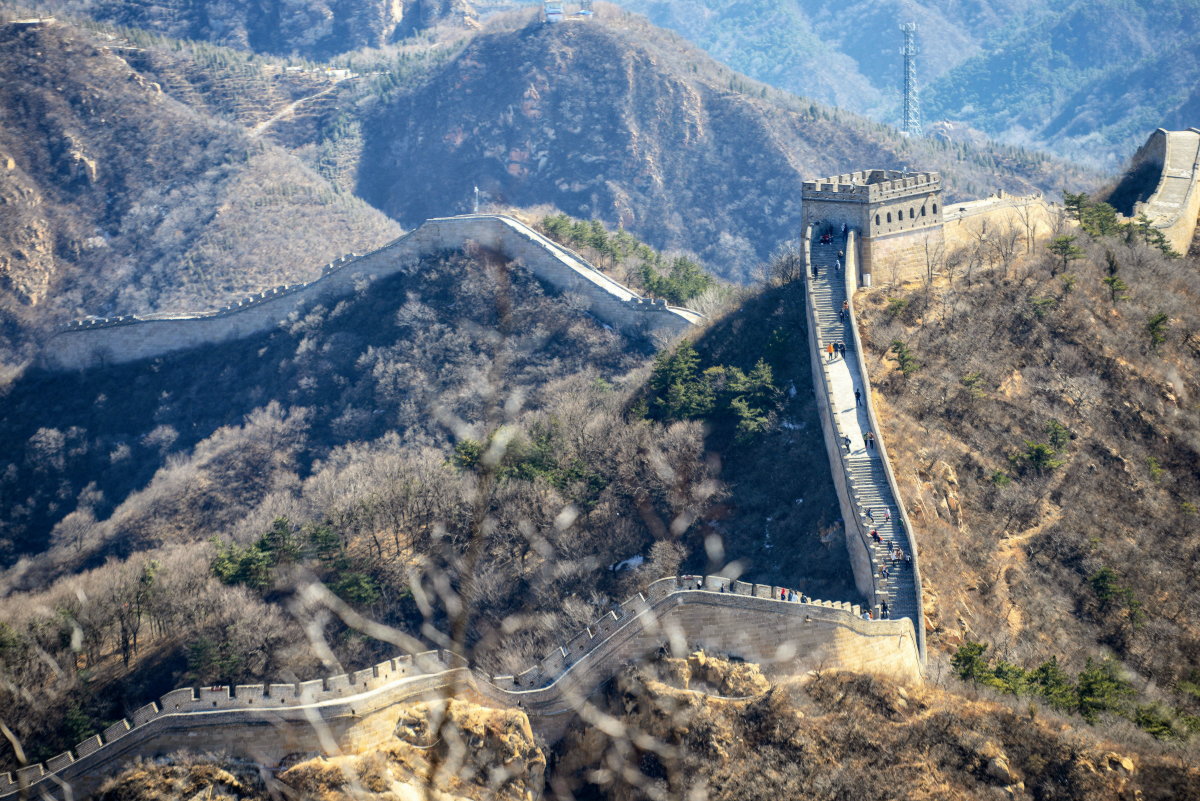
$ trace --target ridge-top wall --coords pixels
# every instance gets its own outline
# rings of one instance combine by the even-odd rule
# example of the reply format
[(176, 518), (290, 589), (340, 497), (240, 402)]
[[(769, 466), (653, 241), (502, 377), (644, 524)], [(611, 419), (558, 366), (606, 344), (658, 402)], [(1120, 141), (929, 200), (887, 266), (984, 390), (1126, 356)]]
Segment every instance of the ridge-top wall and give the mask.
[(378, 747), (391, 740), (404, 703), (453, 696), (483, 705), (526, 710), (536, 731), (553, 742), (562, 735), (582, 703), (623, 665), (665, 649), (680, 655), (699, 647), (732, 654), (781, 672), (795, 673), (810, 669), (847, 669), (883, 673), (908, 681), (920, 680), (920, 668), (914, 631), (910, 620), (868, 621), (860, 618), (858, 609), (845, 602), (778, 601), (782, 588), (707, 575), (660, 579), (588, 627), (531, 668), (516, 676), (488, 676), (467, 670), (465, 659), (445, 650), (391, 660), (361, 671), (309, 682), (175, 690), (64, 754), (0, 777), (0, 799), (23, 792), (63, 799), (66, 784), (77, 797), (94, 791), (104, 779), (134, 757), (151, 757), (177, 750), (220, 750), (272, 766), (289, 754), (359, 752)]
[(1186, 255), (1191, 244), (1200, 214), (1200, 147), (1200, 129), (1193, 128), (1183, 131), (1169, 131), (1157, 129), (1135, 155), (1131, 165), (1131, 171), (1145, 163), (1162, 164), (1159, 181), (1153, 194), (1143, 203), (1135, 204), (1133, 217), (1145, 213), (1177, 252)]
[(42, 361), (50, 369), (79, 369), (99, 364), (131, 362), (197, 346), (233, 341), (274, 328), (296, 310), (353, 293), (359, 285), (412, 268), (424, 257), (462, 249), (472, 243), (494, 250), (519, 263), (557, 291), (574, 296), (595, 317), (629, 334), (672, 337), (703, 319), (697, 313), (640, 297), (628, 288), (598, 271), (575, 253), (556, 244), (514, 218), (503, 215), (466, 215), (428, 220), (417, 229), (375, 251), (327, 265), (321, 277), (310, 283), (274, 289), (212, 313), (191, 315), (161, 314), (74, 323), (49, 340)]

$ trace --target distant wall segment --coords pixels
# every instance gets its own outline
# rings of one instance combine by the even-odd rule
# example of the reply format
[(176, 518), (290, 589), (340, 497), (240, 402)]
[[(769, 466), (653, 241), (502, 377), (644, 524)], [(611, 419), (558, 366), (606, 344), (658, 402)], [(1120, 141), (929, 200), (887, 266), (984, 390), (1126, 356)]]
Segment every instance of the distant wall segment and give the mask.
[(199, 314), (151, 314), (74, 321), (48, 341), (42, 360), (49, 369), (80, 369), (100, 364), (131, 362), (201, 345), (233, 341), (274, 328), (296, 310), (352, 293), (362, 282), (382, 278), (412, 267), (422, 258), (448, 251), (461, 250), (472, 242), (494, 250), (519, 263), (554, 289), (579, 299), (595, 317), (626, 333), (671, 338), (701, 321), (700, 314), (641, 296), (592, 267), (580, 256), (545, 237), (514, 218), (499, 214), (433, 218), (412, 232), (368, 254), (351, 254), (325, 266), (322, 276), (309, 283), (274, 288), (215, 311)]
[(462, 658), (448, 651), (433, 651), (391, 660), (357, 672), (308, 682), (174, 690), (64, 754), (0, 777), (0, 798), (45, 797), (60, 799), (87, 795), (134, 757), (151, 757), (180, 749), (222, 751), (271, 766), (290, 754), (361, 752), (389, 742), (405, 703), (453, 696), (485, 705), (526, 710), (536, 731), (553, 742), (563, 734), (583, 702), (621, 667), (659, 652), (682, 654), (700, 647), (759, 663), (771, 671), (790, 674), (817, 669), (842, 669), (881, 673), (906, 681), (920, 680), (920, 665), (915, 631), (910, 620), (866, 621), (857, 607), (844, 602), (780, 601), (782, 588), (713, 576), (684, 576), (661, 579), (620, 605), (519, 675), (491, 676), (469, 669)]
[(1200, 212), (1200, 128), (1191, 128), (1183, 131), (1156, 130), (1134, 156), (1129, 171), (1134, 172), (1144, 164), (1161, 164), (1161, 170), (1156, 188), (1148, 199), (1134, 204), (1133, 217), (1145, 214), (1156, 228), (1162, 231), (1174, 250), (1185, 255), (1191, 245)]

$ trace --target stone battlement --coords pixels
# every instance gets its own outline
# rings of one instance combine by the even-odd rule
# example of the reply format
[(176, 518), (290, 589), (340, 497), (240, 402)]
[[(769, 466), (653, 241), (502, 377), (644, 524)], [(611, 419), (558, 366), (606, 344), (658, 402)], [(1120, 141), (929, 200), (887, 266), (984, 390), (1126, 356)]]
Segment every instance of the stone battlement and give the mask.
[(941, 175), (936, 172), (905, 172), (893, 170), (871, 169), (804, 182), (802, 192), (804, 227), (813, 227), (819, 234), (842, 235), (843, 228), (856, 232), (862, 243), (861, 275), (868, 283), (874, 273), (894, 274), (905, 279), (921, 274), (927, 252), (940, 248), (944, 236)]
[(136, 756), (151, 756), (184, 747), (220, 749), (269, 763), (290, 753), (376, 747), (390, 739), (403, 702), (453, 693), (480, 703), (525, 709), (537, 731), (551, 739), (562, 735), (573, 711), (621, 666), (664, 650), (680, 654), (697, 647), (728, 653), (790, 673), (819, 668), (841, 668), (886, 673), (907, 680), (919, 680), (920, 670), (912, 620), (866, 621), (856, 606), (843, 602), (778, 600), (782, 588), (713, 576), (681, 576), (655, 581), (519, 675), (491, 676), (472, 671), (461, 656), (443, 649), (389, 660), (359, 671), (306, 682), (177, 689), (47, 762), (0, 775), (0, 798), (26, 792), (61, 798), (66, 784), (77, 796), (93, 791), (105, 777)]
[(938, 172), (907, 172), (892, 170), (872, 169), (807, 181), (801, 185), (804, 199), (821, 199), (868, 203), (941, 191), (941, 178)]
[(665, 301), (645, 298), (591, 266), (581, 256), (549, 239), (514, 218), (496, 213), (430, 219), (413, 231), (369, 253), (346, 255), (324, 267), (321, 276), (307, 283), (279, 286), (213, 311), (198, 313), (163, 313), (77, 320), (68, 324), (46, 344), (40, 361), (49, 369), (81, 369), (100, 364), (125, 363), (206, 344), (233, 341), (271, 329), (305, 306), (349, 295), (365, 283), (416, 268), (422, 258), (463, 249), (473, 244), (491, 249), (522, 265), (554, 290), (574, 297), (591, 315), (630, 335), (670, 338), (701, 322), (704, 317), (693, 311), (668, 305)]

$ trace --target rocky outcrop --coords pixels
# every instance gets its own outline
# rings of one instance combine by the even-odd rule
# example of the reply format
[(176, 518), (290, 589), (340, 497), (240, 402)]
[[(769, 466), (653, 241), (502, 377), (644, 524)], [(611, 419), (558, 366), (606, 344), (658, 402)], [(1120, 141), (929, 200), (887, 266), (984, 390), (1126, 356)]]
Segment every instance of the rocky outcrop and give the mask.
[(536, 742), (527, 715), (519, 710), (489, 708), (460, 699), (416, 703), (403, 709), (391, 740), (367, 753), (309, 759), (282, 771), (277, 777), (284, 785), (305, 794), (332, 801), (351, 801), (367, 793), (377, 801), (402, 801), (422, 797), (431, 790), (443, 801), (534, 801), (542, 796), (547, 759)]

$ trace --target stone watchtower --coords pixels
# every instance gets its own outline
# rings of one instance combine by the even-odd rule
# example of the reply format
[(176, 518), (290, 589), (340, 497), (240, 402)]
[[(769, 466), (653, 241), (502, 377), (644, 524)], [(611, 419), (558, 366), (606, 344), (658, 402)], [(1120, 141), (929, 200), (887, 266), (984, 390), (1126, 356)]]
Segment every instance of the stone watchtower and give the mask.
[(875, 274), (875, 280), (905, 280), (921, 276), (926, 269), (927, 259), (940, 262), (943, 248), (941, 179), (937, 172), (909, 172), (873, 169), (803, 182), (802, 194), (804, 226), (812, 225), (818, 235), (827, 227), (839, 235), (843, 224), (857, 232), (860, 246), (859, 262), (863, 285), (869, 284)]

